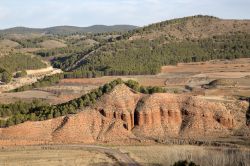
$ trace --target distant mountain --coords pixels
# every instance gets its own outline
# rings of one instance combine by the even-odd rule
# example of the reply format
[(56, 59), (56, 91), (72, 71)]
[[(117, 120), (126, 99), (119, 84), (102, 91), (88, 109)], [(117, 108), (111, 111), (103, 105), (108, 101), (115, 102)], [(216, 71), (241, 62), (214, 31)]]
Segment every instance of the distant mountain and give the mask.
[(138, 28), (137, 26), (129, 25), (115, 25), (111, 26), (101, 25), (92, 25), (94, 26), (85, 27), (67, 26), (58, 26), (46, 28), (35, 28), (19, 27), (15, 27), (7, 29), (1, 30), (0, 29), (0, 34), (24, 34), (34, 33), (57, 34), (64, 34), (83, 33), (95, 33), (114, 32), (124, 32)]

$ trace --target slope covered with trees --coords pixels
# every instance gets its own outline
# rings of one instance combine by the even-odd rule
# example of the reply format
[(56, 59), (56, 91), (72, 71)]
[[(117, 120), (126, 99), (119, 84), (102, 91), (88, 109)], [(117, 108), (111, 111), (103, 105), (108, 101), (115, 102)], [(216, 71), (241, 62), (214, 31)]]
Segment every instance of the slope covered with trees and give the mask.
[[(0, 81), (5, 83), (9, 83), (11, 81), (14, 72), (18, 72), (17, 73), (15, 76), (15, 77), (19, 77), (24, 76), (26, 72), (24, 71), (27, 70), (36, 69), (45, 68), (47, 65), (41, 61), (41, 59), (37, 57), (32, 57), (31, 55), (18, 53), (16, 54), (12, 54), (0, 57)], [(20, 71), (22, 72), (19, 72)]]
[(26, 70), (37, 69), (46, 67), (46, 64), (41, 61), (42, 60), (36, 57), (33, 57), (30, 55), (18, 53), (16, 54), (14, 54), (6, 56), (0, 57), (0, 67), (10, 72), (20, 71), (22, 70)]
[[(108, 42), (94, 50), (87, 52), (82, 52), (77, 54), (73, 54), (58, 61), (54, 61), (53, 64), (67, 72), (65, 77), (93, 77), (105, 75), (120, 75), (143, 74), (154, 74), (159, 73), (162, 65), (174, 65), (180, 62), (191, 62), (204, 61), (214, 59), (232, 59), (237, 58), (250, 57), (250, 21), (224, 20), (208, 16), (194, 16), (192, 17), (188, 17), (166, 21), (134, 30), (125, 34), (114, 41)], [(79, 59), (83, 59), (79, 64)]]

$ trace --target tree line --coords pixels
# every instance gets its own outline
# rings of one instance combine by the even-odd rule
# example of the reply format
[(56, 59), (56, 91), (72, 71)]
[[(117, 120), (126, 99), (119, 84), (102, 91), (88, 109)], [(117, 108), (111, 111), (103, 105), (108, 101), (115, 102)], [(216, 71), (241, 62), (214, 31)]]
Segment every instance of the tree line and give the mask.
[(46, 104), (42, 101), (36, 100), (31, 103), (27, 103), (19, 101), (19, 102), (8, 104), (0, 104), (0, 118), (6, 118), (6, 120), (0, 119), (0, 127), (6, 127), (17, 124), (22, 123), (29, 120), (32, 121), (40, 121), (59, 117), (60, 116), (64, 116), (68, 114), (74, 114), (82, 110), (82, 108), (93, 105), (100, 97), (107, 93), (111, 92), (114, 87), (120, 84), (125, 83), (127, 86), (138, 92), (147, 93), (158, 93), (165, 92), (164, 88), (158, 87), (147, 87), (139, 86), (138, 82), (130, 80), (124, 83), (121, 79), (117, 79), (105, 84), (94, 90), (86, 94), (79, 98), (61, 104), (55, 105), (50, 105)]

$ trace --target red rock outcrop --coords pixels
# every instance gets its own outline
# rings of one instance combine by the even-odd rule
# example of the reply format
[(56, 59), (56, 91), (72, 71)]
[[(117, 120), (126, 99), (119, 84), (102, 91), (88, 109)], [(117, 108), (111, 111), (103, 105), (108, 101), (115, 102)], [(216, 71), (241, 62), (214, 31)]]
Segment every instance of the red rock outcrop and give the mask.
[[(235, 116), (239, 114), (244, 115), (244, 111), (241, 113), (237, 112), (235, 113), (231, 110), (227, 109), (226, 105), (221, 103), (210, 102), (191, 96), (168, 94), (155, 94), (145, 98), (141, 100), (135, 114), (135, 121), (138, 122), (136, 131), (139, 130), (142, 135), (149, 137), (155, 136), (160, 137), (190, 137), (194, 138), (201, 137), (212, 137), (228, 135), (232, 134), (233, 131), (239, 129), (245, 125), (244, 118), (240, 121), (237, 121)], [(243, 106), (242, 110), (246, 110), (247, 106)]]
[(0, 145), (3, 144), (13, 145), (16, 144), (22, 145), (23, 144), (29, 144), (26, 142), (30, 142), (42, 144), (65, 143), (93, 143), (97, 141), (106, 142), (130, 139), (134, 137), (131, 131), (124, 128), (124, 122), (121, 120), (115, 120), (107, 118), (102, 116), (98, 111), (89, 109), (90, 110), (85, 110), (77, 114), (58, 118), (45, 121), (35, 122), (26, 122), (22, 124), (14, 126), (8, 128), (0, 129)]
[(220, 136), (229, 136), (237, 134), (249, 136), (250, 130), (246, 125), (246, 112), (248, 108), (248, 103), (242, 102), (236, 102), (227, 104), (207, 101), (198, 97), (185, 95), (165, 94), (144, 95), (134, 92), (124, 85), (119, 85), (112, 90), (109, 94), (103, 96), (93, 107), (84, 109), (77, 114), (44, 121), (32, 122), (27, 122), (18, 125), (0, 129), (0, 145), (19, 145), (42, 144), (65, 143), (76, 143), (115, 142), (119, 143), (141, 139), (150, 138), (161, 138), (165, 139), (170, 138), (192, 138), (209, 137), (216, 138)]
[(134, 126), (134, 112), (136, 108), (137, 104), (140, 99), (142, 95), (134, 92), (125, 85), (120, 85), (114, 89), (110, 94), (102, 98), (97, 104), (95, 108), (97, 110), (104, 116), (111, 119), (119, 119), (125, 122), (124, 126), (129, 130), (131, 130)]

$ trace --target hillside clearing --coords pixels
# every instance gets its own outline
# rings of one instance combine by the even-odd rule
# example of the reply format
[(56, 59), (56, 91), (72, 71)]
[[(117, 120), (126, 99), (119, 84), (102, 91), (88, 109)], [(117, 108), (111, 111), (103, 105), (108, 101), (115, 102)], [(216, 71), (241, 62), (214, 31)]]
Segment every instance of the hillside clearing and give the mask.
[(67, 45), (61, 42), (54, 40), (45, 40), (47, 41), (43, 41), (42, 43), (39, 43), (40, 47), (41, 45), (42, 47), (47, 49), (58, 48), (66, 47)]

